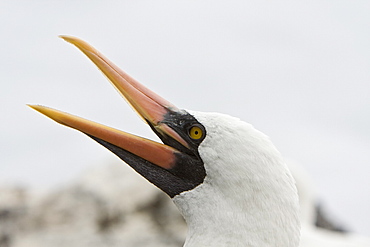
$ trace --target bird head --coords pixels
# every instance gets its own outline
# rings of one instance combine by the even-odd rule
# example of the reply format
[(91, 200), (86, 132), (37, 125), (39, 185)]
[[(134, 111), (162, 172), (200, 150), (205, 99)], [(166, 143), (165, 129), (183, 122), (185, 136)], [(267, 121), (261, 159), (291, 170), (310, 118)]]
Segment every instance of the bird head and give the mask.
[[(279, 153), (264, 134), (254, 129), (251, 125), (240, 120), (223, 114), (188, 111), (180, 109), (147, 88), (120, 69), (89, 44), (75, 37), (60, 36), (65, 40), (78, 48), (101, 70), (119, 92), (164, 143), (156, 142), (115, 129), (60, 111), (39, 105), (29, 105), (34, 109), (63, 125), (73, 128), (87, 135), (110, 150), (144, 177), (171, 197), (184, 216), (189, 226), (188, 242), (198, 246), (214, 246), (221, 243), (220, 239), (211, 236), (229, 236), (222, 246), (234, 246), (229, 237), (240, 238), (243, 243), (258, 244), (261, 239), (268, 244), (270, 240), (264, 240), (266, 235), (277, 236), (272, 238), (271, 242), (282, 243), (277, 246), (294, 246), (299, 235), (298, 210), (298, 199), (293, 180)], [(282, 235), (280, 227), (284, 228)], [(209, 234), (209, 238), (203, 238)]]
[(159, 143), (115, 129), (54, 109), (38, 105), (29, 105), (34, 109), (63, 125), (79, 130), (110, 150), (148, 180), (172, 197), (184, 191), (190, 190), (202, 183), (206, 175), (202, 160), (198, 151), (198, 147), (207, 134), (204, 126), (200, 123), (189, 113), (176, 107), (138, 82), (120, 69), (89, 44), (77, 38), (68, 36), (60, 36), (66, 41), (74, 45), (84, 53), (104, 74), (138, 114), (151, 128), (164, 143)]

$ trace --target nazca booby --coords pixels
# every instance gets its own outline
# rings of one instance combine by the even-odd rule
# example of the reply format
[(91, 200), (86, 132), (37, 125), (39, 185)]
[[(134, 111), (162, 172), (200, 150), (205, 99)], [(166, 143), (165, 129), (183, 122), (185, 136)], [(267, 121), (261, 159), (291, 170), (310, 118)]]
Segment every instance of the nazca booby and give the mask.
[(123, 132), (91, 121), (40, 105), (29, 105), (34, 109), (62, 124), (80, 131), (84, 133), (110, 150), (148, 180), (170, 196), (186, 220), (188, 227), (188, 232), (184, 246), (190, 247), (201, 246), (264, 246), (295, 247), (299, 245), (300, 230), (298, 197), (294, 180), (281, 156), (267, 136), (255, 129), (251, 125), (236, 118), (221, 114), (181, 110), (145, 87), (120, 69), (87, 43), (75, 37), (60, 36), (80, 49), (107, 77), (163, 142), (159, 143)]

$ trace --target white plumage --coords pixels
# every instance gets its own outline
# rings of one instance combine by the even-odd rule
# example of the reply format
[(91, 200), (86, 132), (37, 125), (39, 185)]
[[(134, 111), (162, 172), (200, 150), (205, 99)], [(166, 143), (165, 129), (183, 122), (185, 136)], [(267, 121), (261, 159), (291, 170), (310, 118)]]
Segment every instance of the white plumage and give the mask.
[(298, 197), (293, 179), (280, 154), (273, 145), (267, 136), (256, 130), (250, 125), (236, 118), (216, 113), (208, 113), (190, 112), (201, 123), (205, 126), (207, 133), (206, 137), (199, 147), (199, 153), (204, 163), (207, 175), (203, 183), (192, 190), (184, 192), (172, 199), (183, 215), (188, 225), (189, 230), (185, 245), (186, 247), (201, 246), (274, 246), (297, 247), (299, 242), (300, 230)]

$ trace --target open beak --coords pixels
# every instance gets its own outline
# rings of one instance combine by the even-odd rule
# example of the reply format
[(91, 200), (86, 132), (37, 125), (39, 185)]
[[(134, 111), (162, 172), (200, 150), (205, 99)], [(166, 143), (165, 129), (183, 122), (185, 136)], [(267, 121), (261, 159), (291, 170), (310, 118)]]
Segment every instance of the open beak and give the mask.
[[(79, 49), (97, 66), (137, 112), (150, 126), (154, 131), (162, 140), (166, 141), (175, 145), (166, 145), (143, 138), (109, 127), (66, 113), (46, 107), (38, 105), (29, 105), (34, 109), (63, 125), (76, 129), (86, 134), (105, 146), (125, 161), (136, 170), (171, 196), (178, 192), (169, 191), (165, 184), (170, 180), (178, 180), (180, 176), (176, 174), (178, 163), (184, 163), (182, 159), (194, 159), (180, 150), (189, 150), (189, 143), (170, 126), (168, 120), (172, 115), (180, 116), (184, 115), (184, 112), (145, 87), (120, 69), (89, 44), (77, 38), (68, 36), (60, 36), (66, 41), (74, 45)], [(164, 171), (172, 174), (163, 181), (156, 181), (162, 176)]]

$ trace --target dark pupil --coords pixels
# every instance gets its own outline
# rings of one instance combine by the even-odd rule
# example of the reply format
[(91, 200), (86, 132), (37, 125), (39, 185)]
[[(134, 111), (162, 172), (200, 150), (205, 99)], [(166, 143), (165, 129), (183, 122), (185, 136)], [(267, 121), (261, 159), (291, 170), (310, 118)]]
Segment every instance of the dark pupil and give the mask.
[(195, 135), (198, 135), (198, 131), (195, 131)]

